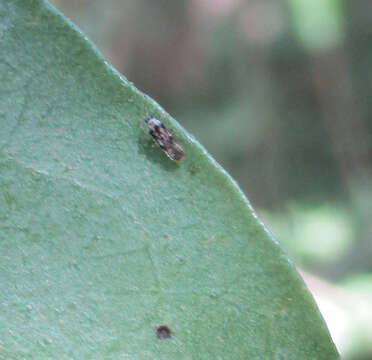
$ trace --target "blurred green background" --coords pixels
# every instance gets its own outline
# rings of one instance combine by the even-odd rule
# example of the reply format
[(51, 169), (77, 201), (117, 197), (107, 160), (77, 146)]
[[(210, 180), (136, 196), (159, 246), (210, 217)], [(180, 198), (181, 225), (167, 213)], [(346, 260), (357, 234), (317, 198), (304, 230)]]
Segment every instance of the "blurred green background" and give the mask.
[(372, 95), (372, 0), (176, 0), (53, 0), (54, 5), (75, 22), (96, 44), (110, 62), (140, 89), (155, 99), (204, 145), (207, 149), (238, 182), (262, 218), (295, 262), (318, 303), (336, 344), (344, 359), (372, 360)]

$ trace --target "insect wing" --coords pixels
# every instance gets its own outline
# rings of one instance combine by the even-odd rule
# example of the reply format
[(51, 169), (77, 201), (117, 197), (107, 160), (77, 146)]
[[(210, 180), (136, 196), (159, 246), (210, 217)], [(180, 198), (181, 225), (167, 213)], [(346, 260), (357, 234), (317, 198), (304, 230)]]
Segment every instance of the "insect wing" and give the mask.
[(165, 152), (170, 159), (177, 161), (183, 160), (185, 156), (184, 150), (183, 149), (180, 145), (175, 142), (173, 142), (172, 146), (169, 146)]

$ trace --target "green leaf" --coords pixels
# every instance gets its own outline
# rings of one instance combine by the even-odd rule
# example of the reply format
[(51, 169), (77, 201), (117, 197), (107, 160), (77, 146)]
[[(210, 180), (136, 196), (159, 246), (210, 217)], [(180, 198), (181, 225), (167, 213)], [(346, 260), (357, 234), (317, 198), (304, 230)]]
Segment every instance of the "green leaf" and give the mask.
[[(247, 200), (233, 181), (192, 137), (188, 135), (159, 105), (138, 90), (110, 66), (80, 31), (46, 2), (39, 0), (0, 0), (0, 80), (0, 255), (0, 359), (334, 359), (338, 356), (324, 323), (310, 295), (291, 263), (255, 215)], [(160, 149), (153, 146), (144, 119), (150, 114), (164, 121), (174, 131), (188, 157), (181, 163), (172, 162)], [(167, 325), (172, 337), (161, 340), (157, 338), (156, 328)]]

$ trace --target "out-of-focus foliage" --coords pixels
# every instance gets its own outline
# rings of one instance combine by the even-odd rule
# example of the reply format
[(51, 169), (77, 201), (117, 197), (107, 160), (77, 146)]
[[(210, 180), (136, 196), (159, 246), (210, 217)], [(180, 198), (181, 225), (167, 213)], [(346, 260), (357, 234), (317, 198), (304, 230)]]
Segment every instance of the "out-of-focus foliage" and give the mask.
[(292, 256), (297, 258), (296, 265), (316, 271), (319, 265), (325, 265), (331, 261), (336, 260), (341, 256), (346, 254), (351, 245), (353, 236), (353, 229), (349, 215), (343, 209), (339, 209), (332, 207), (311, 207), (307, 209), (302, 208), (296, 204), (287, 207), (284, 212), (267, 212), (263, 211), (263, 216), (270, 225), (275, 233), (281, 234), (281, 241), (285, 243), (287, 250)]
[[(302, 268), (339, 286), (372, 272), (372, 175), (372, 101), (372, 2), (367, 0), (350, 1), (332, 0), (212, 0), (169, 1), (135, 0), (54, 0), (55, 5), (74, 20), (98, 45), (111, 62), (141, 89), (155, 98), (201, 141), (214, 156), (237, 180), (255, 206), (261, 208), (262, 215), (287, 250)], [(335, 340), (347, 359), (368, 359), (372, 353), (365, 340), (372, 332), (354, 330), (356, 325), (343, 319), (356, 319), (347, 305), (344, 309), (349, 317), (335, 316), (338, 322), (334, 329), (348, 328), (355, 335), (345, 337), (334, 333)], [(318, 287), (316, 282), (309, 282), (313, 293), (326, 291), (326, 298), (340, 300), (334, 286)], [(364, 303), (372, 298), (370, 292), (357, 293), (358, 303)], [(354, 299), (353, 286), (343, 290)], [(324, 311), (325, 320), (331, 319), (331, 312)]]
[(337, 46), (341, 43), (344, 33), (344, 26), (343, 22), (344, 18), (342, 11), (343, 9), (342, 2), (338, 0), (314, 0), (310, 1), (296, 0), (289, 0), (290, 7), (293, 12), (293, 17), (292, 18), (295, 25), (295, 32), (299, 40), (308, 51), (313, 52), (324, 50), (326, 51)]

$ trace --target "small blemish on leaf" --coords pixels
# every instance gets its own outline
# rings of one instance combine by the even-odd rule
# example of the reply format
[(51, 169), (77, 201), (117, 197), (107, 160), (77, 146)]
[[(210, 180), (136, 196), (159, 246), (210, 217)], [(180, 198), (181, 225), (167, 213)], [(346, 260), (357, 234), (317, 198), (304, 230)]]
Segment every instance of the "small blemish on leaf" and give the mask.
[(193, 164), (189, 166), (188, 171), (189, 171), (191, 175), (196, 175), (196, 174), (199, 170), (199, 166), (198, 166), (194, 164)]
[(156, 332), (158, 340), (162, 340), (171, 338), (171, 330), (165, 325), (161, 325), (163, 326), (158, 327)]
[(5, 191), (3, 195), (7, 204), (10, 208), (13, 208), (16, 204), (16, 199), (13, 195), (6, 191)]

